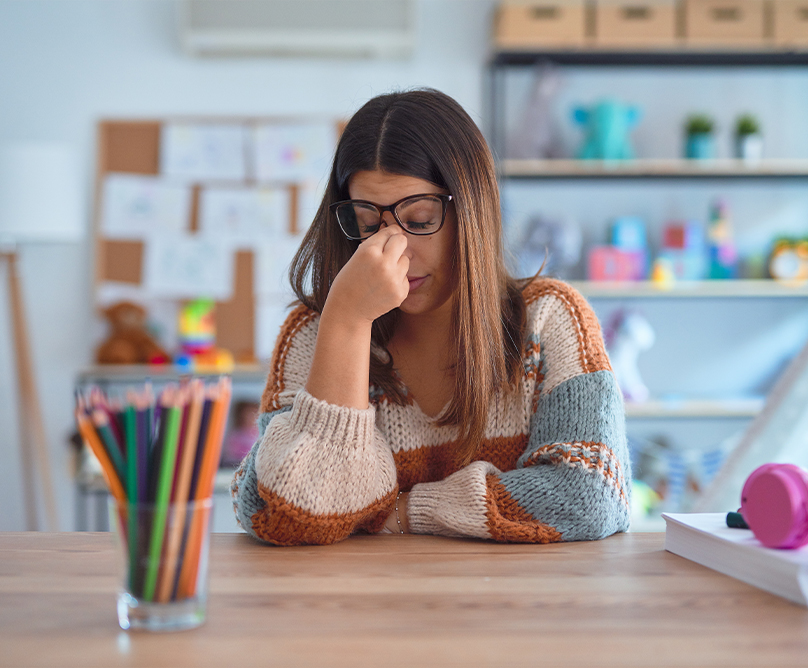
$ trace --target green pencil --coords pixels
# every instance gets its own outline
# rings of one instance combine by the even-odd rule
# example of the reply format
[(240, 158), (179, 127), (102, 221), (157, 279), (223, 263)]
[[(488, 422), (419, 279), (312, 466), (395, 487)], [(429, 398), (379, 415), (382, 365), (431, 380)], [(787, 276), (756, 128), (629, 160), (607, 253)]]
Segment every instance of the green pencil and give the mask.
[(167, 389), (169, 409), (164, 445), (161, 458), (150, 545), (148, 566), (144, 589), (144, 599), (151, 602), (154, 598), (164, 535), (178, 449), (180, 419), (182, 411), (177, 398), (177, 391)]
[(108, 452), (110, 458), (120, 479), (124, 479), (126, 472), (126, 465), (117, 438), (112, 430), (107, 413), (101, 409), (94, 409), (92, 412), (92, 421), (96, 428)]
[(137, 576), (138, 570), (138, 505), (137, 482), (137, 448), (136, 425), (136, 414), (134, 405), (127, 403), (124, 412), (124, 430), (126, 445), (126, 489), (129, 505), (128, 520), (130, 571), (129, 570), (130, 588), (133, 595), (137, 595), (136, 590), (139, 589)]

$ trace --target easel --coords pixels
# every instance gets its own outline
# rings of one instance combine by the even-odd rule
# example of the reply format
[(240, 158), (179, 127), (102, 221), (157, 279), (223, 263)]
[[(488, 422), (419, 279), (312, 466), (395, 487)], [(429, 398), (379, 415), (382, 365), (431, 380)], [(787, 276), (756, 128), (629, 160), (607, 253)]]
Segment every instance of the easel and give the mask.
[(26, 321), (17, 267), (18, 256), (16, 246), (0, 247), (0, 260), (6, 261), (9, 295), (12, 314), (13, 337), (17, 379), (20, 400), (18, 410), (20, 447), (23, 477), (26, 525), (26, 530), (39, 530), (38, 522), (34, 450), (38, 462), (45, 501), (46, 525), (47, 530), (56, 530), (57, 525), (56, 508), (52, 480), (49, 454), (33, 372)]
[(770, 392), (763, 409), (746, 430), (739, 444), (729, 455), (726, 461), (716, 476), (694, 505), (693, 512), (712, 512), (734, 510), (739, 507), (741, 492), (744, 482), (755, 468), (767, 462), (787, 462), (808, 468), (808, 342), (793, 359)]

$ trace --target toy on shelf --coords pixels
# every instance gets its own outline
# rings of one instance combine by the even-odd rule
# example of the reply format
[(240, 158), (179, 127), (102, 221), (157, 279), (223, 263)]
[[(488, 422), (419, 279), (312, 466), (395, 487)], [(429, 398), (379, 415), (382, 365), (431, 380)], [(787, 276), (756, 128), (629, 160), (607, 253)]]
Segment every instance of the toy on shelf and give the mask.
[(116, 303), (101, 311), (111, 326), (110, 336), (96, 350), (96, 361), (100, 364), (165, 364), (170, 362), (170, 356), (157, 342), (147, 329), (147, 312), (141, 305), (126, 301)]
[(571, 270), (580, 262), (582, 239), (580, 228), (574, 221), (551, 218), (539, 215), (532, 218), (525, 225), (522, 238), (516, 253), (519, 266), (519, 273), (524, 276), (534, 275), (541, 269), (545, 275), (564, 279), (569, 277)]
[(769, 262), (769, 271), (772, 278), (787, 284), (799, 285), (808, 281), (808, 239), (796, 239), (782, 238), (775, 241)]
[(188, 302), (181, 307), (179, 318), (179, 330), (180, 352), (175, 358), (174, 362), (177, 366), (190, 372), (225, 372), (232, 371), (234, 363), (232, 354), (228, 351), (215, 346), (216, 333), (214, 316), (215, 304), (213, 300), (200, 298)]
[(712, 207), (708, 229), (709, 279), (731, 279), (737, 277), (737, 268), (738, 260), (736, 247), (733, 238), (728, 206), (723, 200), (717, 200)]
[(703, 227), (700, 223), (693, 221), (673, 222), (667, 224), (663, 231), (662, 247), (658, 256), (668, 263), (675, 280), (693, 281), (705, 279), (706, 271), (706, 241)]
[(635, 216), (626, 216), (615, 219), (611, 226), (611, 245), (594, 247), (589, 251), (587, 273), (589, 280), (598, 281), (638, 281), (646, 278), (648, 271), (648, 254), (644, 220)]
[(639, 371), (638, 360), (640, 353), (651, 348), (655, 341), (655, 333), (649, 322), (639, 311), (620, 309), (613, 314), (604, 330), (604, 338), (615, 377), (626, 401), (637, 402), (647, 401), (650, 395), (649, 391), (642, 379)]
[(629, 160), (634, 158), (634, 152), (630, 143), (629, 133), (640, 119), (641, 113), (638, 107), (625, 104), (615, 99), (608, 98), (600, 101), (590, 108), (579, 107), (574, 110), (573, 117), (576, 122), (585, 128), (585, 142), (576, 156), (580, 159), (589, 159), (611, 161)]
[(563, 150), (559, 139), (560, 135), (555, 126), (554, 117), (554, 105), (561, 83), (561, 76), (556, 67), (545, 63), (535, 70), (532, 92), (517, 129), (509, 141), (507, 154), (510, 159), (550, 159), (562, 157)]

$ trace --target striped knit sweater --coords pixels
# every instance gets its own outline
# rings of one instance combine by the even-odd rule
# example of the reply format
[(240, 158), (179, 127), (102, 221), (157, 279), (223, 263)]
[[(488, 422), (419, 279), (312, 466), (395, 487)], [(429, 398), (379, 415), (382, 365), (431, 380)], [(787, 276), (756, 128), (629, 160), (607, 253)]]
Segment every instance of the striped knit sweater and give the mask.
[(315, 398), (304, 390), (314, 351), (319, 315), (303, 306), (296, 307), (283, 325), (273, 357), (259, 417), (259, 439), (236, 472), (231, 489), (238, 524), (259, 540), (282, 545), (334, 543), (358, 531), (379, 532), (393, 508), (398, 490), (409, 491), (408, 516), (411, 532), (535, 543), (599, 539), (628, 528), (630, 467), (625, 436), (622, 398), (607, 357), (597, 319), (582, 296), (564, 282), (542, 278), (525, 288), (528, 319), (520, 391), (497, 395), (491, 403), (485, 437), (474, 462), (459, 469), (453, 458), (458, 428), (438, 425), (412, 401), (397, 406), (371, 385), (369, 407), (364, 410), (333, 405)]

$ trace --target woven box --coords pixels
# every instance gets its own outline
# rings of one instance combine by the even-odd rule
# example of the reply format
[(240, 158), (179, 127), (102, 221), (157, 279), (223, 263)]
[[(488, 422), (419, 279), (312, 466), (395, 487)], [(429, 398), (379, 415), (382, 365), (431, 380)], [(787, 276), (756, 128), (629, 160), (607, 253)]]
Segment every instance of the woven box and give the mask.
[(500, 4), (497, 11), (494, 34), (494, 43), (496, 48), (504, 50), (532, 49), (547, 47), (580, 47), (585, 45), (587, 38), (587, 14), (584, 0), (511, 0)]
[(675, 0), (597, 0), (595, 19), (595, 45), (599, 47), (639, 48), (663, 48), (675, 46), (679, 41), (678, 35), (677, 6)]
[(763, 48), (766, 37), (766, 4), (764, 0), (685, 0), (685, 38), (688, 45), (700, 47), (730, 47)]
[(773, 41), (776, 46), (787, 47), (808, 48), (808, 0), (773, 0)]

